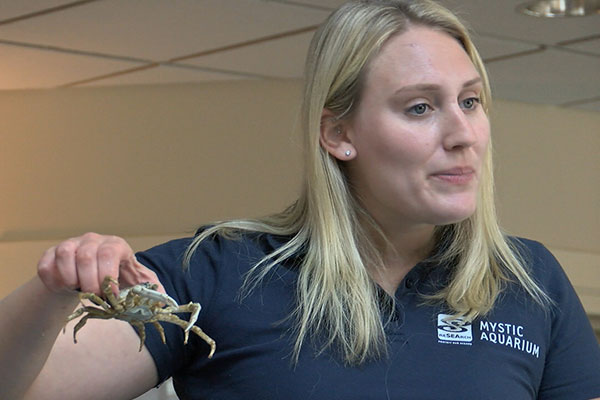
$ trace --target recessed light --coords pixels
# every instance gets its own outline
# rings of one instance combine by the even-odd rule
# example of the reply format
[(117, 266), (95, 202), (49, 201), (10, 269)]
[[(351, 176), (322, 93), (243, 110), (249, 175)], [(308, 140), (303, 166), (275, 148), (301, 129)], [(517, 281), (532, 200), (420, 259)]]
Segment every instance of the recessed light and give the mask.
[(595, 15), (600, 14), (600, 0), (539, 0), (535, 1), (532, 1), (522, 4), (517, 7), (517, 11), (530, 16), (550, 18), (561, 17), (569, 17)]

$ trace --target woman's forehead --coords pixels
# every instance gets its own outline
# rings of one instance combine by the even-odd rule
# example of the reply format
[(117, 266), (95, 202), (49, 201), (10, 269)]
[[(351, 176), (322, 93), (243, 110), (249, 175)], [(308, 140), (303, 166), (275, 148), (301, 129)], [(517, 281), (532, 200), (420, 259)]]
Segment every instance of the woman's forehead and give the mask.
[(378, 81), (382, 85), (394, 84), (399, 85), (434, 83), (448, 79), (455, 79), (465, 81), (480, 77), (469, 56), (459, 42), (447, 33), (430, 28), (418, 26), (392, 37), (384, 44), (379, 52), (371, 61), (366, 71), (366, 81)]

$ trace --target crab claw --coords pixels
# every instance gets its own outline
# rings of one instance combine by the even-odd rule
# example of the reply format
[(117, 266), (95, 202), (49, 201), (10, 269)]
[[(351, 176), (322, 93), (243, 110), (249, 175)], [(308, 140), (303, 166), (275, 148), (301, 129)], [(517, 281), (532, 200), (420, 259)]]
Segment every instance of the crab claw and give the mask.
[(160, 292), (146, 287), (137, 285), (131, 288), (132, 292), (145, 298), (164, 303), (168, 306), (176, 308), (179, 306), (175, 299), (166, 294)]

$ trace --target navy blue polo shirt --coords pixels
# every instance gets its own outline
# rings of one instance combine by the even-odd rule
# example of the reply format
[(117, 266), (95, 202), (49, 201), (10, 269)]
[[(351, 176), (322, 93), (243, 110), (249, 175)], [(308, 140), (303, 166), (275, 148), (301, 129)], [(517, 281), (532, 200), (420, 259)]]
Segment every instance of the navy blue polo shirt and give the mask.
[(600, 396), (600, 349), (579, 300), (563, 271), (552, 255), (539, 243), (520, 239), (530, 254), (532, 275), (556, 303), (554, 308), (544, 310), (527, 296), (519, 286), (511, 284), (502, 292), (492, 312), (470, 324), (449, 320), (443, 306), (423, 305), (422, 293), (432, 293), (447, 281), (450, 267), (442, 265), (417, 264), (406, 276), (396, 293), (396, 308), (386, 328), (389, 345), (388, 356), (356, 367), (345, 366), (332, 351), (317, 355), (310, 341), (306, 341), (297, 364), (292, 364), (291, 357), (293, 343), (292, 322), (288, 317), (293, 309), (297, 271), (292, 259), (288, 265), (278, 265), (250, 295), (240, 300), (239, 293), (246, 272), (260, 259), (282, 243), (283, 239), (264, 234), (246, 236), (238, 241), (217, 237), (204, 241), (194, 255), (189, 270), (182, 271), (182, 257), (191, 239), (175, 240), (138, 254), (139, 261), (155, 271), (168, 293), (180, 303), (198, 302), (203, 306), (197, 324), (218, 343), (213, 359), (207, 359), (208, 345), (191, 333), (188, 345), (183, 345), (183, 330), (172, 324), (164, 323), (168, 342), (164, 346), (154, 327), (148, 327), (146, 345), (154, 358), (161, 382), (172, 375), (178, 396), (183, 399), (298, 399), (356, 400), (381, 399), (587, 399)]

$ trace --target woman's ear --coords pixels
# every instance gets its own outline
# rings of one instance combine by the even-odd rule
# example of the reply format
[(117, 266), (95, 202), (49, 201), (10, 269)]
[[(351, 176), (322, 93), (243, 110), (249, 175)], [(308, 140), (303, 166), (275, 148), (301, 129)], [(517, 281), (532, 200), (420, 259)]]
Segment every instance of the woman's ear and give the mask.
[(324, 109), (321, 117), (320, 132), (320, 144), (326, 151), (334, 157), (342, 161), (347, 161), (352, 159), (356, 156), (356, 152), (348, 135), (347, 130), (348, 126), (346, 121), (337, 119), (335, 114), (328, 109)]

